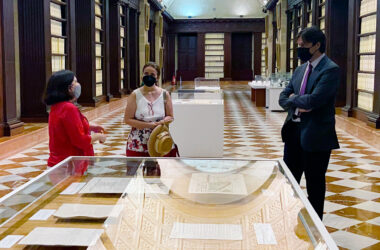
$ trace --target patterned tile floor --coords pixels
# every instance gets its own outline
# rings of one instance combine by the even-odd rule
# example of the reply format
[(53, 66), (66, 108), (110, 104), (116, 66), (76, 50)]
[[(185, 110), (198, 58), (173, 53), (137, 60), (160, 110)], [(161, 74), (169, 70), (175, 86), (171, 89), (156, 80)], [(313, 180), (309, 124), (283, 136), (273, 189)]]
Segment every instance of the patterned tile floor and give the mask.
[[(331, 158), (327, 175), (327, 191), (326, 195), (324, 223), (341, 249), (380, 249), (380, 151), (343, 131), (337, 128), (341, 149), (334, 151)], [(225, 97), (224, 156), (236, 158), (252, 157), (264, 159), (278, 159), (282, 157), (283, 151), (283, 146), (280, 135), (280, 130), (285, 117), (285, 113), (271, 112), (263, 108), (257, 108), (250, 102), (250, 92), (246, 85), (224, 85)], [(21, 153), (0, 161), (0, 197), (10, 192), (16, 187), (24, 183), (43, 172), (46, 168), (46, 160), (48, 156), (48, 143), (45, 142)], [(129, 126), (123, 124), (123, 108), (93, 121), (104, 126), (108, 134), (107, 143), (94, 145), (96, 156), (123, 156), (125, 152), (125, 143), (129, 130)], [(305, 190), (305, 183), (303, 179), (300, 186)]]

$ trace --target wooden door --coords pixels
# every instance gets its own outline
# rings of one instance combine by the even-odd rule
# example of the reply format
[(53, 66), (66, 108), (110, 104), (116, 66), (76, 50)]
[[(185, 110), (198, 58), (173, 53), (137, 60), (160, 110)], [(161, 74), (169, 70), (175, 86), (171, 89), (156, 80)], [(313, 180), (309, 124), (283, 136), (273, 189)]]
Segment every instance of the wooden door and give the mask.
[(184, 81), (193, 81), (197, 76), (198, 78), (197, 71), (197, 34), (178, 34), (178, 64), (177, 79), (181, 78)]
[(233, 33), (231, 40), (231, 53), (232, 63), (231, 61), (232, 69), (232, 80), (252, 80), (253, 76), (252, 63), (252, 33)]

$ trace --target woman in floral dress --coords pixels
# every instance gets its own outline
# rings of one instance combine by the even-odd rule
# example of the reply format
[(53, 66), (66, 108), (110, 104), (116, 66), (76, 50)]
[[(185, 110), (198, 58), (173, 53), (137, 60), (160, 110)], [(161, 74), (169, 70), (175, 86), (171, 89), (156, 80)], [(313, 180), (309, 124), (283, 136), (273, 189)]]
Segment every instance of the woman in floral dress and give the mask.
[[(134, 90), (127, 100), (127, 105), (124, 119), (126, 124), (130, 125), (132, 128), (127, 140), (126, 156), (149, 157), (148, 148), (147, 144), (151, 133), (156, 126), (173, 121), (173, 111), (172, 102), (169, 93), (156, 85), (160, 76), (160, 68), (156, 63), (150, 62), (143, 66), (142, 87)], [(176, 155), (175, 148), (166, 155), (166, 157), (175, 157)]]

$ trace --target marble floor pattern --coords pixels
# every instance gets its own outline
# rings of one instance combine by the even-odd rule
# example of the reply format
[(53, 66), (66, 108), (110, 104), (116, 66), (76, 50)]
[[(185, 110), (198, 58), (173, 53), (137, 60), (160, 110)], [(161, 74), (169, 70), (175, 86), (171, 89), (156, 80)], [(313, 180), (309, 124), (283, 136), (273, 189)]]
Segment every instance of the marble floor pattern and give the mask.
[[(380, 249), (380, 151), (343, 131), (337, 128), (341, 149), (333, 151), (326, 178), (327, 182), (324, 223), (340, 249)], [(281, 127), (285, 118), (285, 113), (271, 112), (263, 108), (256, 108), (250, 100), (250, 93), (247, 85), (223, 85), (225, 96), (224, 157), (237, 158), (282, 159), (283, 145), (280, 134)], [(46, 161), (48, 157), (48, 141), (21, 153), (0, 161), (0, 197), (10, 192), (17, 187), (42, 173), (46, 168)], [(120, 109), (94, 121), (104, 126), (107, 131), (108, 136), (106, 144), (94, 144), (96, 156), (124, 156), (126, 139), (130, 128), (122, 122), (124, 110)], [(305, 183), (303, 179), (300, 186), (305, 190)]]

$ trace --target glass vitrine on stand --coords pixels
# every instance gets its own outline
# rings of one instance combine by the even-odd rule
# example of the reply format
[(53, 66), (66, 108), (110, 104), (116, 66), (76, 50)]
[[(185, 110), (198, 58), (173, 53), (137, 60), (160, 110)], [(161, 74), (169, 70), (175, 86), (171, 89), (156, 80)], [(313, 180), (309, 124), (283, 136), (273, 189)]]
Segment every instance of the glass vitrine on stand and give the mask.
[(150, 158), (74, 157), (70, 157), (54, 167), (0, 199), (1, 222), (0, 233), (0, 242), (16, 240), (9, 246), (14, 249), (36, 248), (81, 247), (92, 249), (206, 249), (338, 249), (283, 161), (271, 161), (224, 159)]

